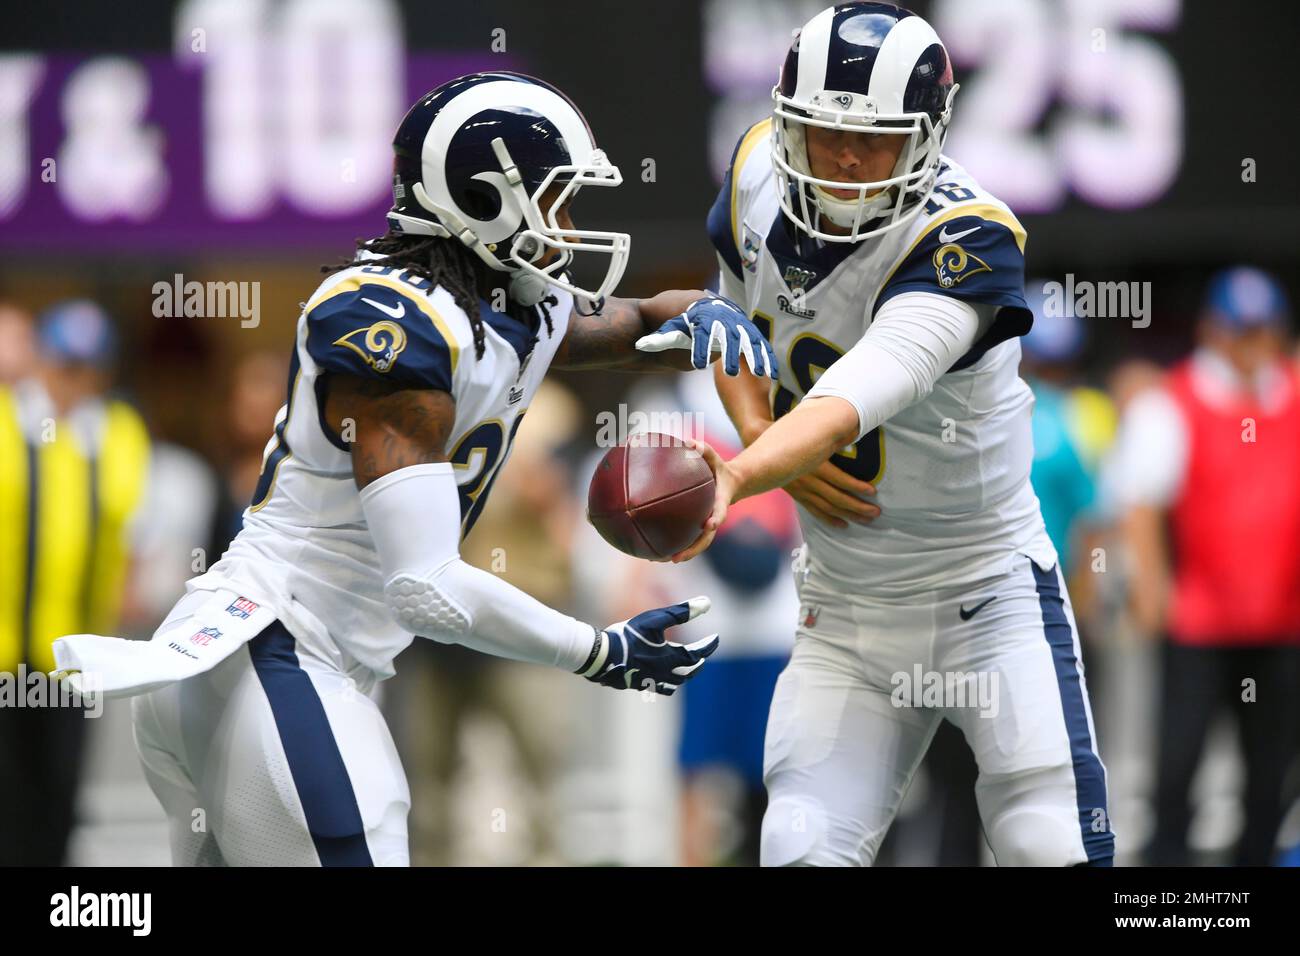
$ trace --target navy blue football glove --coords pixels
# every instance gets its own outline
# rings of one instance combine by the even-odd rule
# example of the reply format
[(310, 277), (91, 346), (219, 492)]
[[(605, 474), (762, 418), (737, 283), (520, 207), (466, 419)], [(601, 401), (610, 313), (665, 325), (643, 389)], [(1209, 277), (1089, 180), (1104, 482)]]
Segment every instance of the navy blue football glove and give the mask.
[(670, 643), (664, 636), (665, 629), (694, 619), (710, 608), (709, 598), (701, 596), (679, 604), (646, 611), (626, 621), (611, 625), (600, 632), (591, 660), (579, 673), (595, 683), (618, 689), (653, 690), (658, 694), (671, 696), (680, 684), (695, 673), (718, 647), (718, 635), (714, 634), (689, 645)]
[(653, 353), (673, 348), (692, 349), (692, 366), (699, 370), (708, 366), (712, 353), (721, 351), (725, 374), (732, 376), (738, 375), (742, 355), (754, 375), (778, 378), (776, 358), (771, 346), (741, 308), (725, 298), (707, 296), (692, 303), (684, 313), (669, 320), (656, 331), (639, 339), (635, 346), (639, 350)]

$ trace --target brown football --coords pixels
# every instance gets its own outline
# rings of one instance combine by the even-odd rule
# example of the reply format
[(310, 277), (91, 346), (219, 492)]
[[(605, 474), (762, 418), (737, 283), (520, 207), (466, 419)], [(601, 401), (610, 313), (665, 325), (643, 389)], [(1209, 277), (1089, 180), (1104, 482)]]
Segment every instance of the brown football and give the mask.
[(699, 535), (714, 506), (714, 474), (700, 454), (672, 436), (656, 433), (643, 433), (632, 436), (627, 443), (610, 450), (599, 463), (590, 485), (587, 518), (606, 541), (622, 552), (642, 559), (666, 558), (689, 546)]

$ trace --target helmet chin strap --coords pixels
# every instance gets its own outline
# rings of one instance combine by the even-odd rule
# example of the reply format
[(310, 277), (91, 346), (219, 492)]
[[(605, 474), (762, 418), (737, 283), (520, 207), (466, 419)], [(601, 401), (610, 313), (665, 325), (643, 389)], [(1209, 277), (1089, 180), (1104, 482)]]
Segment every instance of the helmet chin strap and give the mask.
[[(831, 195), (823, 186), (812, 186), (820, 213), (830, 221), (843, 228), (850, 228), (858, 216), (859, 202), (848, 200), (841, 200)], [(894, 203), (893, 191), (895, 187), (885, 187), (872, 196), (868, 197), (861, 203), (862, 213), (860, 221), (864, 223), (884, 214), (891, 209)]]
[[(526, 307), (535, 305), (546, 296), (549, 283), (548, 277), (528, 269), (518, 268), (512, 271), (508, 289), (509, 297), (518, 304)], [(510, 255), (512, 259), (531, 263), (541, 255), (541, 245), (533, 236), (524, 235)]]

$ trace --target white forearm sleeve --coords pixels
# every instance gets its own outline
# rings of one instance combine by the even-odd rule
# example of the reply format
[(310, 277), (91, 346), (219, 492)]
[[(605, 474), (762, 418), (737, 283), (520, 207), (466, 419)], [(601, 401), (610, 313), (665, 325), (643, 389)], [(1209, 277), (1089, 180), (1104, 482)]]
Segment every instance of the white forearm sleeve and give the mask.
[(909, 292), (898, 295), (883, 306), (861, 340), (822, 374), (806, 397), (836, 396), (852, 404), (859, 415), (859, 438), (930, 393), (939, 377), (970, 349), (993, 319), (993, 307), (977, 307), (949, 297), (925, 292)]
[(363, 510), (380, 558), (386, 603), (399, 625), (411, 633), (446, 643), (458, 643), (475, 650), (510, 659), (557, 666), (574, 672), (586, 662), (597, 636), (593, 627), (548, 607), (490, 573), (463, 563), (458, 552), (461, 522), (458, 492), (450, 462), (406, 467), (383, 477), (360, 490)]

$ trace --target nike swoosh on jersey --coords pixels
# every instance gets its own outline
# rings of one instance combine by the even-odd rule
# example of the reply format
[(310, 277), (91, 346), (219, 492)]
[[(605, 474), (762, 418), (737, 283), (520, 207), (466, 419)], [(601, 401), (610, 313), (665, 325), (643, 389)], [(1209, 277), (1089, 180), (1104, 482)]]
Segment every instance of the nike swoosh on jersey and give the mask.
[(959, 609), (959, 615), (962, 621), (967, 621), (972, 618), (982, 609), (998, 597), (995, 595), (984, 600), (968, 610), (963, 605)]
[(395, 307), (391, 307), (372, 299), (363, 297), (361, 301), (371, 305), (394, 319), (398, 319), (404, 316), (405, 312), (405, 307), (404, 303), (400, 303)]
[(979, 230), (982, 226), (976, 226), (955, 234), (948, 234), (946, 226), (941, 229), (939, 236), (939, 241), (945, 243), (953, 242), (958, 240)]

